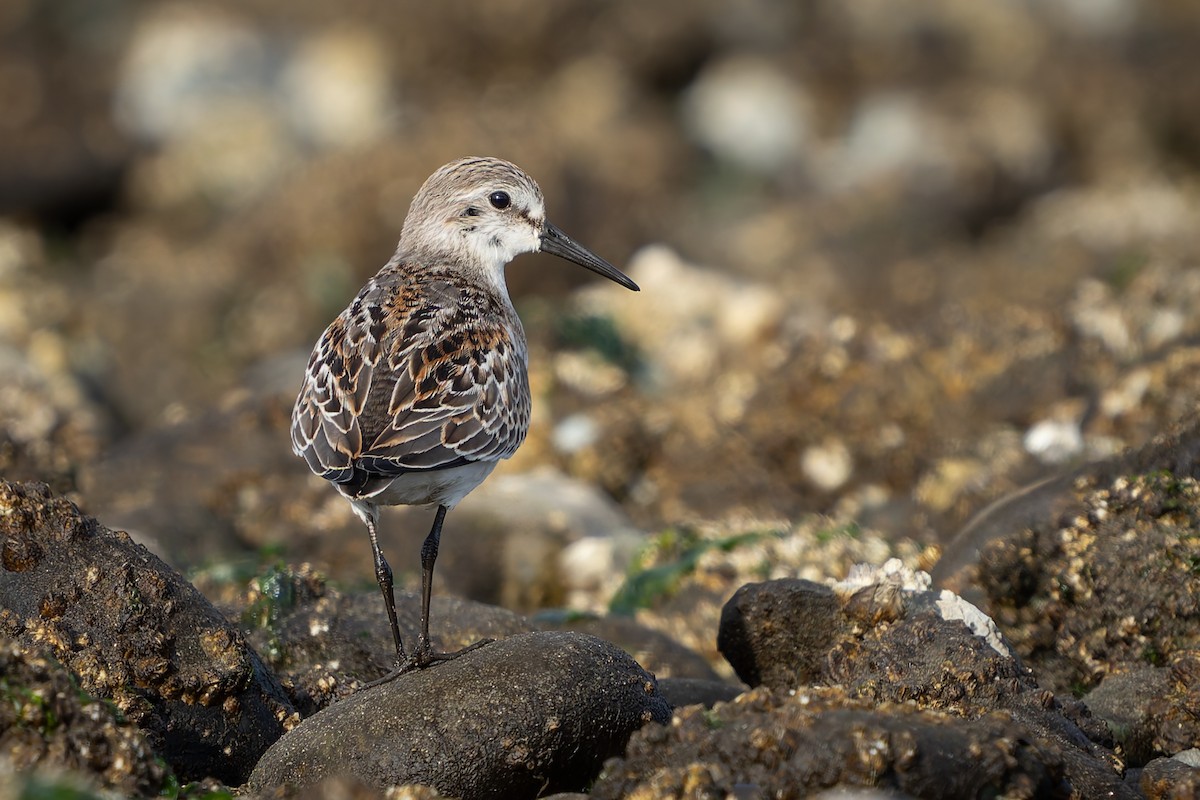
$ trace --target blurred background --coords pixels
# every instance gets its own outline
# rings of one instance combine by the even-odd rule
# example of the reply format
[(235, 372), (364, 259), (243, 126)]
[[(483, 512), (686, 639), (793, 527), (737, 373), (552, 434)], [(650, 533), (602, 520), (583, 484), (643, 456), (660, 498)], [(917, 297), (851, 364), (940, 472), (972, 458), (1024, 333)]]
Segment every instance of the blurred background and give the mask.
[[(817, 511), (875, 530), (884, 542), (943, 543), (975, 509), (1033, 479), (1142, 443), (1193, 407), (1200, 380), (1200, 6), (1192, 0), (1031, 0), (1002, 3), (919, 0), (469, 2), (8, 0), (0, 6), (0, 477), (44, 480), (113, 527), (127, 527), (185, 568), (268, 545), (369, 582), (366, 542), (347, 505), (291, 455), (286, 423), (309, 350), (325, 326), (392, 253), (412, 194), (437, 166), (462, 155), (498, 155), (520, 164), (541, 182), (552, 221), (642, 283), (636, 296), (549, 256), (524, 256), (507, 270), (530, 340), (536, 412), (530, 440), (456, 525), (505, 534), (542, 526), (651, 532), (688, 524), (762, 525)], [(396, 510), (383, 527), (397, 569), (416, 566), (404, 529), (418, 542), (429, 525), (421, 511)]]

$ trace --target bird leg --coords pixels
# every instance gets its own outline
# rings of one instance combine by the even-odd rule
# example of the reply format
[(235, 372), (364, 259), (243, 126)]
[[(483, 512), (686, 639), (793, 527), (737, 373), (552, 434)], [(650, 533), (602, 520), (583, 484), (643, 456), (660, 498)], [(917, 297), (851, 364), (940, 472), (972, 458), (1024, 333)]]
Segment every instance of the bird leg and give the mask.
[(437, 662), (450, 660), (491, 642), (491, 639), (485, 639), (455, 652), (433, 652), (429, 634), (429, 621), (434, 567), (439, 550), (441, 530), (448, 508), (443, 505), (439, 505), (432, 527), (422, 546), (421, 554), (422, 574), (422, 598), (419, 636), (411, 661), (414, 667), (422, 668)]
[(436, 652), (432, 648), (429, 632), (429, 622), (433, 573), (440, 542), (441, 530), (448, 508), (440, 504), (432, 527), (423, 544), (421, 553), (422, 573), (422, 597), (419, 636), (412, 655), (406, 659), (399, 634), (392, 589), (392, 573), (377, 544), (374, 524), (368, 519), (368, 526), (375, 558), (377, 579), (383, 592), (397, 648), (397, 658), (396, 667), (386, 675), (367, 684), (365, 688), (372, 688), (389, 682), (402, 675), (417, 669), (422, 669), (436, 663), (451, 660), (492, 642), (492, 639), (484, 639), (457, 651), (451, 652)]
[(440, 545), (440, 535), (447, 509), (445, 505), (439, 505), (430, 531), (423, 543), (421, 550), (422, 580), (422, 591), (419, 634), (414, 656), (418, 664), (432, 656), (432, 650), (429, 635), (429, 617), (431, 601), (433, 572)]
[(368, 518), (366, 522), (373, 553), (376, 578), (384, 599), (385, 607), (387, 612), (394, 641), (396, 656), (396, 669), (399, 670), (406, 662), (405, 652), (399, 630), (393, 590), (393, 573), (378, 544), (376, 527), (373, 519)]

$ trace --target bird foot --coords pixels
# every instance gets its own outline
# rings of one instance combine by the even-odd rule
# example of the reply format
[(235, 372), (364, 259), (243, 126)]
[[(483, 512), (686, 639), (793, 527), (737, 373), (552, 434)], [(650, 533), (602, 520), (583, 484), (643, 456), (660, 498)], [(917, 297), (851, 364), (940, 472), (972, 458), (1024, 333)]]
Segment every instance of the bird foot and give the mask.
[(422, 669), (434, 664), (452, 660), (473, 651), (477, 650), (494, 641), (493, 639), (483, 639), (468, 646), (453, 652), (434, 652), (428, 642), (419, 642), (417, 648), (407, 662), (412, 664), (412, 668)]
[(398, 658), (396, 667), (387, 674), (367, 684), (364, 688), (368, 689), (388, 683), (403, 675), (413, 671), (426, 668), (442, 662), (450, 661), (494, 642), (494, 639), (483, 639), (459, 650), (450, 652), (444, 652), (434, 651), (428, 642), (419, 642), (412, 655), (402, 659)]

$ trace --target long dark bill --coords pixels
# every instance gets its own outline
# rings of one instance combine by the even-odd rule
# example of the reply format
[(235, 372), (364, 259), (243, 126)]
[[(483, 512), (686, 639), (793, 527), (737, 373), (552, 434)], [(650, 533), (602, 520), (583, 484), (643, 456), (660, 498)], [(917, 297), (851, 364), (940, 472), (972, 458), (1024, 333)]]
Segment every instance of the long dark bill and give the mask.
[(619, 284), (633, 291), (640, 291), (638, 285), (615, 267), (570, 238), (560, 229), (546, 221), (541, 239), (541, 251), (555, 255), (582, 266)]

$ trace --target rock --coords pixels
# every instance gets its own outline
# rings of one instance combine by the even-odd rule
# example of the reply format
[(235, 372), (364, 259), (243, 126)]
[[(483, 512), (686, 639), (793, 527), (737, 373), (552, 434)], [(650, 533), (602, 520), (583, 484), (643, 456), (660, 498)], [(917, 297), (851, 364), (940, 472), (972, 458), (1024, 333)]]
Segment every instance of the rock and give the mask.
[(392, 129), (399, 115), (392, 101), (396, 91), (389, 81), (390, 66), (387, 47), (375, 32), (364, 28), (340, 26), (332, 30), (320, 30), (303, 43), (291, 57), (280, 79), (282, 94), (287, 100), (289, 118), (302, 140), (320, 147), (335, 148), (361, 146), (385, 135)]
[(1192, 798), (1200, 796), (1200, 767), (1179, 758), (1170, 758), (1162, 757), (1154, 760), (1145, 766), (1140, 776), (1139, 787), (1147, 800), (1177, 800), (1177, 798)]
[(717, 639), (718, 647), (741, 679), (752, 687), (763, 685), (779, 688), (788, 688), (812, 683), (821, 672), (823, 660), (830, 649), (848, 631), (850, 622), (842, 612), (841, 603), (830, 588), (809, 581), (785, 579), (756, 584), (748, 584), (739, 589), (724, 607)]
[(743, 692), (742, 688), (722, 681), (691, 678), (676, 678), (669, 677), (659, 679), (658, 684), (660, 693), (674, 709), (697, 704), (711, 708), (716, 702), (729, 702)]
[[(230, 560), (250, 546), (264, 547), (273, 542), (287, 541), (289, 557), (302, 560), (327, 552), (331, 557), (319, 560), (327, 570), (340, 566), (335, 554), (353, 558), (344, 544), (356, 533), (365, 541), (362, 526), (348, 518), (327, 523), (328, 514), (321, 514), (321, 504), (331, 499), (324, 484), (307, 484), (304, 463), (293, 456), (286, 442), (286, 424), (291, 402), (274, 397), (248, 397), (243, 394), (219, 407), (124, 439), (120, 446), (109, 449), (101, 459), (80, 469), (79, 483), (89, 511), (107, 525), (122, 528), (164, 560), (180, 569)], [(364, 542), (360, 556), (369, 573), (370, 551)]]
[(1195, 565), (1200, 559), (1200, 543), (1193, 534), (1200, 521), (1200, 481), (1184, 473), (1131, 471), (1107, 480), (1100, 474), (1076, 479), (1060, 517), (1039, 519), (1029, 527), (1013, 529), (982, 551), (978, 582), (987, 596), (980, 604), (999, 622), (1018, 651), (1037, 673), (1040, 682), (1059, 692), (1091, 688), (1109, 673), (1162, 664), (1173, 654), (1200, 649), (1200, 600), (1195, 593)]
[(891, 608), (880, 614), (877, 594), (871, 603), (857, 606), (854, 602), (866, 593), (861, 591), (851, 598), (846, 608), (857, 622), (854, 635), (842, 639), (825, 657), (820, 683), (840, 685), (855, 696), (879, 701), (915, 703), (918, 707), (945, 710), (969, 716), (1000, 711), (1025, 725), (1031, 738), (1059, 749), (1069, 781), (1080, 787), (1106, 786), (1120, 764), (1113, 755), (1109, 728), (1075, 700), (1061, 701), (1051, 693), (1040, 689), (1034, 675), (1020, 660), (989, 618), (950, 592), (903, 592), (891, 595)]
[(283, 733), (286, 720), (294, 713), (280, 686), (233, 626), (193, 587), (125, 533), (109, 531), (65, 500), (52, 497), (43, 485), (0, 482), (0, 533), (3, 537), (0, 577), (0, 631), (28, 648), (44, 648), (77, 675), (84, 691), (111, 702), (141, 730), (182, 781), (213, 776), (230, 784), (241, 784), (264, 750)]
[(1083, 699), (1091, 713), (1108, 725), (1115, 741), (1122, 745), (1128, 766), (1140, 767), (1162, 753), (1156, 752), (1153, 744), (1155, 723), (1150, 714), (1151, 703), (1157, 698), (1167, 696), (1170, 690), (1170, 678), (1168, 669), (1145, 666), (1125, 672), (1109, 674)]
[(825, 172), (825, 181), (834, 189), (843, 191), (905, 173), (933, 175), (950, 169), (949, 158), (951, 150), (934, 112), (920, 98), (904, 91), (883, 91), (861, 98), (840, 144), (841, 148)]
[(123, 127), (141, 140), (160, 143), (188, 135), (209, 115), (220, 113), (223, 102), (247, 96), (261, 97), (265, 92), (266, 74), (271, 60), (261, 37), (252, 26), (230, 14), (178, 6), (164, 7), (142, 17), (130, 41), (118, 74), (116, 117)]
[(1085, 444), (1079, 419), (1046, 419), (1038, 422), (1026, 432), (1023, 442), (1027, 451), (1047, 464), (1062, 464), (1078, 457), (1083, 453)]
[[(800, 692), (813, 685), (840, 687), (849, 697), (875, 704), (906, 704), (968, 718), (990, 714), (1005, 717), (1024, 728), (1023, 738), (1035, 743), (1041, 753), (1055, 753), (1044, 765), (1063, 774), (1066, 781), (1088, 797), (1118, 783), (1107, 728), (1075, 703), (1060, 704), (1051, 693), (1042, 692), (987, 615), (952, 593), (925, 591), (929, 578), (894, 561), (876, 570), (858, 569), (835, 590), (802, 581), (786, 579), (742, 587), (727, 604), (718, 642), (743, 680), (780, 691)], [(864, 585), (872, 575), (877, 583)]]
[[(282, 680), (298, 712), (307, 717), (366, 683), (387, 674), (394, 664), (395, 653), (382, 598), (376, 589), (346, 595), (326, 585), (324, 578), (305, 565), (295, 568), (273, 569), (253, 581), (253, 590), (237, 605), (246, 636)], [(453, 597), (434, 595), (431, 606), (431, 639), (436, 650), (457, 650), (485, 638), (501, 639), (534, 629), (526, 619), (508, 610)], [(420, 595), (398, 591), (395, 596), (398, 622), (404, 643), (410, 648), (415, 642), (419, 628)]]
[[(976, 513), (946, 546), (932, 573), (934, 583), (947, 588), (977, 602), (984, 602), (984, 597), (978, 586), (979, 557), (982, 550), (994, 542), (998, 542), (1027, 526), (1057, 518), (1074, 505), (1071, 490), (1073, 476), (1056, 476), (1038, 481), (1000, 498)], [(1020, 585), (1010, 587), (1019, 597), (1032, 588), (1019, 581)]]
[[(170, 775), (139, 729), (120, 718), (113, 707), (78, 690), (71, 673), (56, 660), (25, 649), (11, 638), (0, 635), (0, 742), (0, 763), (18, 772), (64, 770), (88, 777), (97, 785), (130, 796), (152, 796), (163, 790)], [(27, 796), (22, 792), (8, 793), (0, 786), (1, 797)]]
[(542, 792), (581, 790), (594, 779), (604, 758), (620, 753), (631, 733), (650, 721), (665, 723), (671, 716), (666, 702), (656, 691), (654, 679), (615, 646), (584, 634), (540, 632), (512, 637), (439, 665), (360, 692), (311, 717), (279, 741), (262, 758), (248, 781), (252, 791), (264, 792), (281, 785), (305, 786), (340, 772), (381, 787), (412, 782), (432, 785), (442, 793), (463, 798), (529, 797)]
[(283, 786), (273, 788), (269, 793), (260, 794), (251, 794), (243, 790), (238, 792), (238, 796), (276, 800), (324, 800), (328, 798), (339, 800), (442, 800), (445, 796), (432, 787), (410, 784), (389, 787), (384, 790), (348, 776), (340, 775), (326, 778), (310, 786), (303, 787)]
[(711, 379), (713, 367), (731, 354), (736, 364), (740, 352), (744, 361), (746, 350), (772, 339), (788, 310), (775, 287), (759, 282), (740, 280), (713, 269), (690, 263), (666, 245), (649, 245), (636, 253), (627, 267), (628, 273), (645, 291), (663, 299), (653, 316), (639, 308), (631, 308), (605, 286), (591, 286), (581, 293), (581, 305), (586, 312), (614, 319), (621, 333), (637, 344), (657, 383), (674, 390)]
[(1192, 766), (1200, 766), (1196, 758), (1196, 749), (1200, 747), (1200, 722), (1197, 718), (1196, 710), (1200, 705), (1200, 650), (1189, 649), (1174, 653), (1169, 657), (1167, 670), (1169, 678), (1167, 691), (1151, 699), (1147, 713), (1153, 734), (1150, 743), (1155, 753), (1166, 755), (1176, 755), (1186, 751), (1191, 753)]
[(616, 644), (630, 654), (641, 666), (661, 680), (665, 677), (706, 681), (720, 681), (720, 676), (701, 655), (664, 633), (641, 624), (633, 618), (619, 615), (610, 615), (602, 617), (568, 614), (565, 619), (555, 620), (545, 613), (535, 618), (535, 622), (546, 629), (575, 631), (596, 636)]
[(67, 290), (48, 278), (49, 265), (45, 245), (35, 229), (0, 218), (0, 373), (5, 377), (0, 389), (0, 474), (10, 480), (33, 480), (45, 482), (59, 491), (73, 491), (79, 464), (94, 459), (106, 444), (115, 427), (89, 388), (72, 367), (72, 341), (61, 332), (76, 312)]
[[(968, 719), (947, 712), (923, 711), (910, 704), (856, 700), (837, 687), (780, 691), (761, 687), (711, 709), (693, 706), (678, 711), (671, 727), (648, 726), (634, 735), (624, 756), (609, 762), (590, 794), (597, 800), (635, 796), (790, 796), (835, 787), (879, 787), (922, 798), (956, 798), (994, 795), (1050, 796), (1071, 790), (1058, 748), (1030, 740), (1025, 725), (995, 714)], [(1114, 775), (1102, 788), (1112, 797), (1133, 798)], [(1102, 796), (1084, 789), (1077, 796)]]
[(717, 633), (725, 605), (738, 588), (750, 582), (760, 582), (764, 573), (775, 578), (799, 576), (816, 582), (832, 571), (848, 570), (857, 562), (886, 560), (895, 553), (911, 564), (921, 559), (911, 541), (892, 546), (873, 533), (861, 531), (846, 519), (805, 516), (793, 523), (771, 524), (749, 519), (742, 526), (714, 523), (664, 532), (650, 541), (611, 604), (615, 612), (635, 614), (639, 624), (658, 630), (702, 656), (727, 678), (732, 676), (717, 647)]
[[(131, 142), (117, 130), (112, 117), (112, 51), (98, 42), (106, 41), (113, 16), (72, 20), (27, 6), (8, 6), (0, 24), (0, 48), (5, 51), (4, 68), (0, 76), (0, 96), (7, 97), (6, 124), (0, 127), (0, 218), (39, 216), (48, 228), (66, 229), (109, 206), (121, 193), (128, 168), (137, 155)], [(116, 17), (124, 12), (114, 9)]]
[(986, 607), (987, 601), (977, 588), (984, 578), (983, 570), (987, 570), (997, 596), (1013, 598), (1022, 603), (1037, 586), (1035, 572), (1021, 573), (1009, 570), (995, 571), (994, 566), (981, 568), (980, 557), (988, 548), (1001, 547), (1019, 537), (1028, 529), (1050, 533), (1060, 524), (1090, 513), (1089, 505), (1094, 505), (1101, 498), (1089, 498), (1091, 488), (1106, 485), (1126, 476), (1162, 472), (1182, 476), (1200, 477), (1200, 417), (1194, 413), (1170, 425), (1169, 429), (1142, 446), (1029, 484), (993, 502), (975, 514), (950, 541), (933, 571), (934, 583), (952, 590)]
[[(458, 594), (521, 611), (566, 604), (600, 606), (645, 540), (616, 502), (592, 485), (546, 466), (525, 472), (496, 474), (461, 502), (447, 523), (447, 542), (454, 542), (439, 559), (438, 570)], [(405, 544), (415, 555), (428, 528), (404, 535)], [(581, 553), (591, 557), (590, 563), (579, 563)]]
[(853, 473), (853, 456), (842, 441), (834, 439), (807, 447), (801, 455), (801, 470), (809, 481), (820, 490), (830, 492), (838, 489), (848, 481)]

